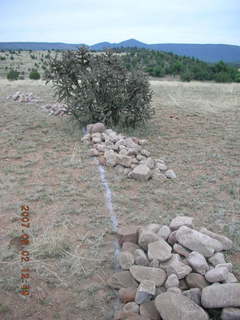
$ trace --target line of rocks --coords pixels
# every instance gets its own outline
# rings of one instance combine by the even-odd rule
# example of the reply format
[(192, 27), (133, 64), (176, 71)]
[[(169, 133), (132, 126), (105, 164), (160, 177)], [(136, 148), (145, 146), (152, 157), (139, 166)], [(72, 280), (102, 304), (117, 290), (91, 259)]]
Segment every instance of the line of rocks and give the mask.
[(59, 103), (56, 103), (52, 104), (47, 104), (42, 106), (41, 109), (44, 111), (49, 113), (49, 115), (60, 116), (62, 116), (68, 114), (67, 111), (67, 105), (65, 104)]
[(117, 134), (114, 130), (105, 128), (104, 124), (100, 123), (92, 124), (87, 126), (87, 134), (80, 140), (84, 143), (92, 146), (89, 152), (89, 156), (98, 157), (100, 164), (110, 167), (114, 167), (119, 173), (139, 181), (146, 181), (152, 178), (158, 180), (175, 179), (176, 175), (174, 171), (168, 168), (164, 161), (162, 159), (154, 160), (151, 156), (150, 152), (143, 147), (147, 144), (147, 140), (134, 137), (126, 137), (121, 134)]
[(37, 97), (32, 94), (34, 93), (25, 93), (18, 91), (15, 94), (11, 95), (10, 95), (5, 99), (10, 100), (10, 99), (12, 100), (23, 103), (31, 103), (40, 102), (40, 99)]
[(240, 284), (232, 271), (232, 264), (226, 262), (222, 251), (231, 249), (233, 244), (229, 238), (212, 232), (203, 227), (198, 231), (193, 228), (193, 218), (185, 216), (178, 216), (171, 221), (170, 225), (151, 224), (141, 227), (131, 227), (121, 228), (117, 234), (121, 247), (121, 251), (118, 258), (122, 271), (114, 273), (108, 281), (110, 287), (119, 290), (119, 297), (123, 304), (122, 309), (116, 312), (113, 319), (118, 320), (209, 320), (209, 311), (221, 311), (221, 320), (240, 320)]

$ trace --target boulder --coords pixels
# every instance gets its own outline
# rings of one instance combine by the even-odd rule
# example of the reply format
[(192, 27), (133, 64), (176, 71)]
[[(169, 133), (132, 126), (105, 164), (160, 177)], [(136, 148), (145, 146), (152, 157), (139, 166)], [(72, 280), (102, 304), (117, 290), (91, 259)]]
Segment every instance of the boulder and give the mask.
[(208, 320), (209, 318), (206, 312), (199, 306), (190, 299), (181, 294), (177, 294), (170, 292), (166, 292), (156, 297), (155, 301), (155, 305), (163, 320)]
[(222, 245), (219, 241), (212, 238), (204, 234), (185, 226), (181, 226), (177, 231), (176, 234), (176, 238), (179, 243), (185, 247), (189, 249), (200, 253), (204, 256), (207, 257), (211, 257), (214, 253), (214, 251), (221, 251), (222, 249)]
[(216, 267), (213, 269), (208, 271), (205, 275), (206, 280), (211, 283), (220, 282), (226, 281), (228, 278), (228, 274), (229, 272), (227, 268), (226, 267), (222, 267), (216, 268)]
[(229, 283), (225, 284), (215, 284), (202, 289), (201, 303), (203, 307), (208, 308), (217, 308), (236, 307), (240, 307), (240, 283)]
[(193, 251), (194, 252), (191, 252), (187, 258), (187, 260), (189, 264), (193, 269), (195, 271), (203, 275), (209, 270), (209, 266), (204, 256), (201, 254), (197, 252)]
[(131, 242), (135, 244), (137, 243), (138, 235), (138, 227), (134, 226), (126, 226), (128, 227), (123, 227), (118, 230), (117, 235), (120, 245), (121, 245), (125, 242)]
[(201, 232), (218, 241), (222, 244), (223, 250), (228, 250), (232, 249), (233, 245), (233, 244), (232, 240), (231, 240), (225, 236), (217, 234), (213, 232), (212, 232), (205, 228), (201, 228), (200, 231)]
[(159, 238), (156, 233), (155, 233), (151, 231), (145, 230), (139, 233), (139, 235), (138, 242), (139, 246), (145, 250), (147, 250), (149, 244), (158, 240), (159, 240)]
[(171, 247), (166, 241), (161, 238), (158, 238), (160, 239), (156, 241), (148, 244), (148, 256), (150, 260), (154, 260), (155, 259), (161, 261), (159, 262), (164, 262), (170, 259), (172, 255), (172, 249)]
[(115, 289), (126, 288), (130, 287), (137, 288), (137, 283), (129, 271), (120, 271), (122, 272), (117, 272), (113, 274), (107, 282), (110, 287)]
[(173, 254), (171, 258), (166, 262), (162, 263), (160, 263), (160, 268), (166, 270), (168, 276), (172, 274), (175, 274), (178, 278), (179, 280), (184, 278), (192, 271), (191, 267), (187, 265), (182, 262), (179, 255), (175, 254)]
[(178, 216), (176, 217), (172, 220), (170, 224), (170, 228), (173, 230), (176, 230), (183, 226), (186, 226), (192, 228), (193, 224), (193, 219), (192, 217), (184, 216)]
[(145, 164), (140, 164), (139, 166), (138, 164), (130, 174), (129, 177), (139, 181), (148, 181), (152, 174), (151, 171), (148, 166), (144, 165)]
[(137, 280), (139, 282), (141, 282), (145, 280), (149, 280), (154, 282), (155, 284), (155, 286), (160, 286), (165, 282), (166, 278), (166, 272), (163, 270), (159, 268), (155, 268), (143, 266), (131, 266), (130, 269), (131, 274), (133, 278)]
[(202, 289), (208, 286), (209, 284), (209, 282), (207, 282), (204, 276), (200, 274), (196, 273), (191, 273), (187, 275), (186, 280), (187, 284), (189, 288), (198, 288)]
[(110, 167), (112, 167), (116, 166), (117, 162), (117, 154), (112, 150), (108, 151), (105, 151), (104, 156), (106, 161), (106, 165)]

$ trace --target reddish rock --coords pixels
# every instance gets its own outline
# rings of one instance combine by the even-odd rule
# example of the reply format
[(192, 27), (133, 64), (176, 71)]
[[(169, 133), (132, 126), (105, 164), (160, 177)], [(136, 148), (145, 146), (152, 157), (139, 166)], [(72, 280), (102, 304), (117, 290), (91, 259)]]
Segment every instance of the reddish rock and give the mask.
[(121, 230), (120, 228), (117, 234), (119, 241), (120, 245), (121, 245), (125, 242), (131, 242), (136, 244), (138, 239), (138, 227), (134, 226), (130, 226), (126, 227), (122, 227)]
[(129, 287), (127, 288), (121, 288), (119, 291), (119, 296), (120, 300), (124, 303), (126, 303), (130, 302), (135, 301), (135, 299), (137, 288)]

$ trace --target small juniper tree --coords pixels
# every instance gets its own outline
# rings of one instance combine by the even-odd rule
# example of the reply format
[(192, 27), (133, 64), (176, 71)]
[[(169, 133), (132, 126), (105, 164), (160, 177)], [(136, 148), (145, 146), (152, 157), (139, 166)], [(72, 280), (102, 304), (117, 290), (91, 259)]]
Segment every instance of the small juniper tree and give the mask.
[(105, 53), (97, 54), (93, 54), (86, 48), (83, 47), (76, 51), (69, 51), (63, 52), (61, 56), (57, 55), (49, 59), (48, 67), (45, 72), (45, 78), (47, 82), (52, 81), (56, 93), (60, 101), (64, 101), (68, 106), (67, 113), (71, 113), (81, 124), (86, 125), (86, 124), (101, 121), (107, 125), (114, 126), (119, 125), (127, 127), (133, 127), (150, 119), (154, 111), (150, 103), (152, 95), (147, 76), (140, 70), (129, 72), (122, 64), (119, 56), (109, 51)]

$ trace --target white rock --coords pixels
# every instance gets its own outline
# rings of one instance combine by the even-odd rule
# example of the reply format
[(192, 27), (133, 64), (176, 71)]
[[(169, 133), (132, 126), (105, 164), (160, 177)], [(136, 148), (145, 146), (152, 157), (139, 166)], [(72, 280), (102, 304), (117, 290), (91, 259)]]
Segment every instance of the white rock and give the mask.
[(176, 179), (176, 175), (174, 171), (171, 169), (169, 171), (168, 169), (165, 173), (166, 177), (170, 179)]

